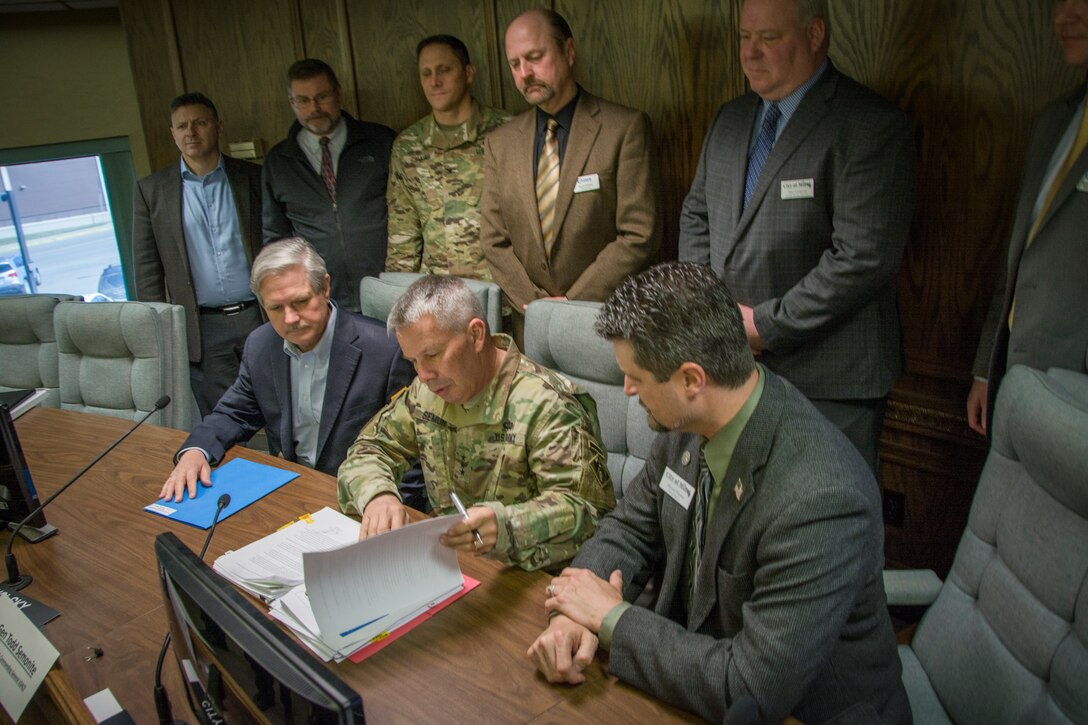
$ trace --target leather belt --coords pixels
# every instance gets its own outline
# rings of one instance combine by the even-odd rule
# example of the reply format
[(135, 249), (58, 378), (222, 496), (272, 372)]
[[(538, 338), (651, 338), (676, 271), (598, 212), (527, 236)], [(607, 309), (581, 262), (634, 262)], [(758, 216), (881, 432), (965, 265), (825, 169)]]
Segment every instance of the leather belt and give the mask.
[(248, 300), (219, 307), (209, 307), (201, 306), (199, 309), (201, 313), (220, 314), (227, 316), (232, 316), (238, 314), (247, 309), (257, 304), (256, 300)]

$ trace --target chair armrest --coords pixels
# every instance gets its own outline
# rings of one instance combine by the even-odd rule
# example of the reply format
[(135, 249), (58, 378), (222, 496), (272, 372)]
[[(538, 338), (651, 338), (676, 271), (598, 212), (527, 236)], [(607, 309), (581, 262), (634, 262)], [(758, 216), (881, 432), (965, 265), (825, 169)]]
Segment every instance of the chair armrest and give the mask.
[(884, 570), (883, 575), (887, 599), (889, 606), (928, 606), (934, 602), (942, 586), (942, 581), (933, 570)]

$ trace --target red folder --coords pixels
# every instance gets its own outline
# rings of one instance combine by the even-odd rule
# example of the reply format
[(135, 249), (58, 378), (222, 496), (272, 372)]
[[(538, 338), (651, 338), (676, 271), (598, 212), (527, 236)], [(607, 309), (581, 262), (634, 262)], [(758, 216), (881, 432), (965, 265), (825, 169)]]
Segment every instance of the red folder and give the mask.
[(358, 663), (382, 649), (397, 639), (478, 586), (480, 582), (469, 576), (463, 576), (464, 586), (460, 591), (443, 600), (416, 617), (392, 631), (380, 635), (347, 658), (352, 662)]

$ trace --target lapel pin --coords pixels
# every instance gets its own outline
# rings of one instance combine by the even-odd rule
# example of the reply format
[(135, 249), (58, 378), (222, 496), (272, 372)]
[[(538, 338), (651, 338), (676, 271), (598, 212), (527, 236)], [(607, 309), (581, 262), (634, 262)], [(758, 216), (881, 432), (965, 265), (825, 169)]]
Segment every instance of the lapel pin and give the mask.
[(742, 480), (739, 478), (733, 490), (737, 501), (740, 501), (743, 495), (744, 491), (744, 486)]
[(688, 465), (691, 459), (690, 451), (684, 451), (681, 458), (682, 465)]

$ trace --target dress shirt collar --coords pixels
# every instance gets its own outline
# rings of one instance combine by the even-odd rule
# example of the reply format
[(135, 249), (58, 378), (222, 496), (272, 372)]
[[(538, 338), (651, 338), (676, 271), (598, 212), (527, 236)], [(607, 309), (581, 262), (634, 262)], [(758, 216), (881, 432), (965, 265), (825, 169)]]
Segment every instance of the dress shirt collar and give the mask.
[(704, 444), (703, 453), (707, 466), (717, 486), (722, 482), (738, 441), (760, 400), (765, 386), (765, 375), (762, 365), (757, 363), (756, 367), (758, 376), (757, 385), (736, 415), (711, 438)]
[[(776, 139), (781, 134), (807, 94), (826, 71), (829, 66), (829, 62), (826, 58), (813, 75), (800, 86), (788, 95), (776, 102), (781, 114), (777, 127)], [(760, 114), (755, 123), (752, 144), (758, 135), (758, 131), (761, 127), (763, 120), (772, 102), (762, 99)]]
[(284, 352), (291, 357), (297, 359), (304, 355), (310, 354), (315, 355), (320, 362), (329, 359), (338, 311), (336, 305), (329, 301), (330, 312), (326, 327), (317, 344), (307, 353), (302, 351), (295, 345), (284, 339), (283, 344)]
[(572, 126), (574, 113), (581, 94), (581, 87), (577, 86), (575, 95), (570, 102), (561, 109), (553, 116), (536, 107), (536, 132), (538, 137), (542, 137), (549, 119), (554, 117), (560, 127), (569, 133)]
[(219, 172), (225, 173), (223, 154), (219, 153), (216, 167), (206, 174), (202, 175), (196, 173), (189, 168), (183, 155), (179, 157), (180, 170), (181, 176), (183, 180), (195, 180), (206, 179)]
[[(320, 140), (322, 136), (308, 131), (305, 126), (301, 126), (296, 137), (298, 144), (311, 163), (316, 159), (318, 169), (320, 169), (321, 149)], [(330, 153), (334, 164), (334, 168), (347, 142), (348, 132), (346, 118), (343, 114), (336, 126), (328, 135)]]

